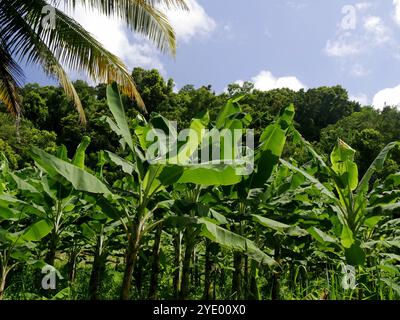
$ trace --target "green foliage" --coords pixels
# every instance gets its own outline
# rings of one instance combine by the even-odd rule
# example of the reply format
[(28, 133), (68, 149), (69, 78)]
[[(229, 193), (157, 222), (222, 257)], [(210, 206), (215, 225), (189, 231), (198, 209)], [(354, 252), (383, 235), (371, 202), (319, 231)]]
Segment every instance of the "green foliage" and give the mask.
[[(317, 163), (328, 177), (329, 179), (327, 183), (323, 184), (314, 177), (306, 172), (282, 160), (281, 162), (290, 169), (301, 174), (315, 187), (323, 194), (329, 198), (330, 206), (336, 215), (341, 225), (341, 232), (339, 237), (344, 251), (347, 263), (354, 265), (364, 265), (365, 261), (365, 252), (362, 246), (362, 234), (361, 230), (364, 225), (367, 218), (368, 207), (372, 204), (369, 184), (372, 176), (377, 171), (382, 170), (385, 161), (390, 151), (400, 143), (398, 142), (393, 142), (387, 145), (378, 155), (359, 182), (358, 172), (358, 168), (354, 160), (355, 150), (339, 139), (330, 156), (331, 165), (329, 168), (321, 157), (312, 148), (310, 144), (304, 142)], [(323, 238), (314, 228), (313, 236), (317, 238)], [(335, 189), (336, 194), (332, 193), (329, 189)], [(393, 197), (392, 201), (398, 201), (397, 197)], [(331, 187), (326, 187), (328, 182)]]
[(38, 91), (39, 87), (37, 86), (28, 86), (24, 88), (24, 95), (22, 107), (24, 112), (24, 117), (28, 118), (32, 122), (35, 127), (43, 127), (48, 121), (49, 113), (45, 99), (42, 96)]
[(139, 68), (134, 68), (132, 75), (133, 78), (149, 113), (154, 112), (159, 112), (159, 108), (162, 108), (162, 105), (168, 103), (168, 101), (173, 92), (173, 80), (171, 79), (166, 82), (164, 80), (157, 70), (154, 69), (149, 71)]
[[(17, 166), (22, 167), (31, 161), (28, 152), (31, 146), (36, 146), (43, 149), (48, 152), (54, 153), (56, 149), (56, 135), (54, 132), (50, 132), (46, 130), (41, 130), (34, 127), (32, 125), (29, 121), (22, 121), (17, 134), (14, 120), (10, 115), (0, 112), (0, 121), (2, 124), (0, 127), (0, 138), (6, 145), (3, 146), (4, 150), (10, 155), (13, 153), (18, 156), (11, 156), (14, 160), (9, 159), (15, 167), (15, 159), (17, 162)], [(12, 153), (7, 146), (8, 145), (12, 148)]]
[[(397, 140), (400, 134), (399, 128), (395, 124), (399, 118), (400, 113), (395, 109), (387, 107), (381, 113), (371, 108), (363, 108), (360, 112), (356, 112), (332, 125), (322, 130), (321, 137), (317, 147), (325, 154), (329, 153), (331, 147), (335, 142), (339, 138), (345, 141), (354, 147), (356, 151), (355, 159), (359, 167), (360, 173), (364, 173), (368, 168), (369, 164), (373, 161), (383, 147), (390, 142)], [(383, 176), (395, 172), (400, 168), (395, 163), (399, 164), (399, 154), (396, 150), (390, 158), (392, 164), (389, 172), (385, 171)]]
[(18, 156), (13, 150), (9, 144), (4, 141), (5, 140), (0, 139), (0, 152), (2, 152), (8, 160), (10, 164), (11, 167), (15, 169), (17, 167), (18, 163)]
[[(174, 93), (172, 79), (166, 82), (156, 70), (135, 69), (132, 74), (152, 114), (141, 116), (136, 104), (120, 93), (116, 84), (93, 87), (82, 81), (76, 81), (75, 86), (86, 112), (87, 127), (77, 126), (77, 115), (71, 111), (71, 103), (58, 87), (28, 85), (21, 91), (26, 111), (17, 136), (13, 119), (0, 112), (0, 271), (0, 298), (11, 299), (236, 299), (398, 299), (400, 233), (400, 211), (399, 136), (400, 112), (389, 107), (380, 112), (348, 101), (347, 92), (341, 87), (326, 87), (296, 92), (286, 89), (259, 91), (250, 83), (228, 85), (227, 92), (217, 96), (210, 86), (196, 88), (190, 84)], [(240, 129), (244, 135), (249, 129), (255, 129), (256, 137), (254, 172), (238, 176), (239, 163), (196, 165), (190, 163), (191, 156), (215, 145), (211, 138), (222, 128), (227, 135), (234, 129)], [(165, 161), (146, 162), (145, 154), (152, 145), (144, 136), (155, 129), (164, 129), (176, 138), (177, 133), (171, 120), (177, 120), (179, 129), (193, 128), (196, 136), (177, 143), (178, 155)], [(64, 278), (57, 282), (57, 290), (49, 294), (39, 288), (37, 275), (45, 264), (53, 265)], [(342, 264), (355, 265), (357, 288), (346, 290), (342, 284)], [(219, 146), (223, 161), (227, 160), (222, 151), (225, 139)]]

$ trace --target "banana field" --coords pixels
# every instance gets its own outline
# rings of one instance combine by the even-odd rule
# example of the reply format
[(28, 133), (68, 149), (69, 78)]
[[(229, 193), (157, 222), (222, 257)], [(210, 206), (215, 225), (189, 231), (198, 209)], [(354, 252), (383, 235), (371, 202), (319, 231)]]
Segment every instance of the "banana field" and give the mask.
[[(85, 159), (91, 138), (85, 136), (75, 151), (62, 146), (52, 153), (32, 146), (29, 153), (33, 164), (14, 171), (5, 154), (0, 153), (0, 299), (9, 300), (117, 300), (167, 299), (178, 300), (375, 300), (400, 299), (400, 172), (386, 176), (380, 174), (392, 150), (398, 147), (399, 142), (394, 141), (383, 148), (367, 170), (361, 174), (355, 160), (355, 150), (341, 139), (331, 146), (332, 151), (329, 157), (325, 157), (297, 131), (294, 119), (296, 106), (290, 105), (283, 109), (262, 132), (254, 134), (254, 145), (240, 148), (240, 157), (229, 157), (224, 151), (226, 146), (242, 142), (251, 129), (255, 120), (240, 107), (240, 97), (231, 98), (216, 117), (205, 112), (190, 121), (190, 134), (182, 140), (172, 121), (154, 112), (149, 116), (127, 117), (117, 84), (107, 86), (107, 102), (111, 116), (101, 118), (119, 138), (117, 152), (103, 150), (97, 153), (97, 166), (86, 166)], [(193, 159), (210, 151), (220, 156), (221, 162), (194, 163)], [(164, 132), (175, 145), (155, 137), (154, 132)], [(210, 142), (216, 134), (220, 135), (219, 143)]]

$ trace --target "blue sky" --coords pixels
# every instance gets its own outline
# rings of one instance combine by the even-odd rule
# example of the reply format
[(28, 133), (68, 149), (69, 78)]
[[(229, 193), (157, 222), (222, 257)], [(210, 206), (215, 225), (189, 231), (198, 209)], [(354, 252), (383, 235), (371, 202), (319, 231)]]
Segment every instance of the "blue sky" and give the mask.
[[(72, 14), (110, 50), (121, 57), (129, 67), (140, 66), (147, 68), (158, 68), (166, 78), (172, 77), (179, 88), (186, 84), (198, 86), (211, 84), (216, 92), (222, 92), (230, 82), (254, 81), (257, 88), (264, 90), (280, 87), (296, 89), (340, 84), (346, 88), (353, 99), (380, 108), (385, 104), (400, 104), (400, 0), (355, 1), (287, 0), (187, 0), (192, 12), (167, 11), (167, 14), (176, 30), (178, 41), (178, 50), (175, 59), (160, 53), (147, 41), (127, 30), (121, 22), (110, 20), (94, 12), (86, 12), (83, 8)], [(43, 84), (50, 83), (37, 68), (26, 68), (27, 80)], [(73, 78), (84, 77), (71, 72)]]

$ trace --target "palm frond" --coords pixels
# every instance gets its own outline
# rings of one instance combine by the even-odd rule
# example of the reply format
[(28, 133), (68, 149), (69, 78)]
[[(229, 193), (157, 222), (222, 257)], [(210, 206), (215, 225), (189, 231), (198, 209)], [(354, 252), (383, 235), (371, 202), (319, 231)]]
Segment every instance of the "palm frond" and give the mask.
[(39, 43), (40, 50), (39, 54), (41, 58), (43, 68), (49, 76), (55, 76), (58, 80), (60, 84), (63, 88), (66, 95), (72, 99), (78, 113), (80, 122), (85, 125), (86, 121), (86, 118), (84, 110), (80, 99), (72, 82), (64, 69), (44, 43)]
[(172, 8), (176, 8), (184, 10), (189, 10), (189, 8), (186, 2), (186, 0), (144, 0), (152, 6), (156, 7), (159, 6), (165, 6), (169, 9)]
[[(63, 85), (69, 87), (65, 71), (61, 71), (63, 66), (71, 70), (83, 71), (87, 73), (89, 77), (96, 81), (109, 83), (115, 81), (121, 84), (123, 92), (135, 99), (143, 112), (147, 112), (143, 102), (132, 78), (122, 61), (117, 57), (108, 51), (81, 26), (77, 22), (60, 11), (56, 10), (57, 23), (55, 29), (44, 29), (41, 24), (41, 9), (47, 2), (39, 0), (27, 3), (21, 0), (3, 0), (7, 2), (13, 2), (14, 6), (7, 6), (5, 18), (0, 15), (0, 25), (4, 26), (4, 37), (8, 43), (13, 44), (12, 54), (31, 63), (40, 63), (47, 73), (55, 73)], [(74, 98), (74, 92), (71, 85), (69, 93)], [(47, 54), (43, 54), (45, 45), (48, 50)], [(59, 61), (58, 67), (54, 61)]]
[(39, 32), (39, 34), (44, 34), (48, 40), (50, 52), (53, 52), (58, 61), (63, 65), (72, 70), (84, 70), (93, 81), (110, 83), (115, 81), (121, 85), (123, 92), (135, 100), (144, 113), (147, 113), (145, 105), (137, 89), (133, 79), (123, 62), (116, 56), (107, 50), (95, 39), (77, 22), (57, 9), (57, 26), (55, 30), (48, 29), (43, 32)]
[(162, 51), (166, 51), (167, 47), (174, 56), (176, 53), (176, 40), (175, 33), (167, 18), (160, 8), (179, 8), (183, 10), (189, 10), (184, 0), (65, 0), (64, 3), (67, 9), (74, 10), (79, 3), (87, 10), (97, 9), (101, 13), (110, 17), (118, 18), (125, 22), (131, 29), (145, 36), (149, 39)]
[(18, 88), (23, 79), (23, 75), (22, 71), (18, 65), (13, 59), (0, 37), (0, 99), (4, 104), (8, 110), (18, 118), (20, 114), (21, 110), (20, 106), (21, 104), (20, 98), (18, 94)]
[[(86, 119), (82, 104), (78, 95), (73, 85), (66, 72), (43, 41), (35, 34), (31, 28), (21, 16), (15, 15), (13, 22), (18, 24), (18, 29), (20, 32), (18, 38), (21, 42), (23, 38), (26, 41), (31, 40), (31, 47), (30, 56), (34, 61), (39, 63), (42, 65), (43, 69), (48, 76), (55, 77), (58, 79), (66, 94), (68, 96), (72, 99), (79, 115), (80, 122), (84, 124), (86, 123)], [(11, 88), (14, 96), (18, 97), (17, 92), (18, 85)]]

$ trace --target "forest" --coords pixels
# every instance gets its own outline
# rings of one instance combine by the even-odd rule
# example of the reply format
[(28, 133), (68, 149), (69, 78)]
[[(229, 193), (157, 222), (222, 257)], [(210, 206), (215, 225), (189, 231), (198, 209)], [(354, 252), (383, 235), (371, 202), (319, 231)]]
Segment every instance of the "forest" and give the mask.
[[(339, 86), (293, 91), (289, 89), (257, 90), (251, 82), (228, 85), (225, 92), (217, 94), (209, 84), (198, 88), (189, 84), (176, 91), (173, 79), (165, 80), (158, 71), (134, 68), (132, 76), (147, 108), (147, 114), (115, 84), (91, 86), (81, 80), (73, 82), (82, 104), (87, 124), (81, 124), (73, 102), (60, 87), (28, 84), (21, 88), (22, 118), (16, 129), (14, 117), (0, 103), (0, 299), (69, 299), (135, 299), (278, 300), (399, 299), (400, 223), (400, 111), (390, 105), (380, 111), (350, 100), (346, 89)], [(193, 128), (203, 142), (209, 143), (210, 136), (202, 135), (201, 129), (255, 131), (254, 170), (246, 175), (234, 175), (235, 164), (222, 162), (219, 166), (148, 162), (144, 156), (149, 147), (144, 135), (154, 129), (164, 129), (171, 135), (177, 134), (171, 127), (171, 121), (177, 121), (178, 129)], [(199, 140), (189, 138), (179, 145), (179, 155), (186, 160), (202, 148)], [(55, 282), (46, 282), (46, 272), (56, 274)]]

